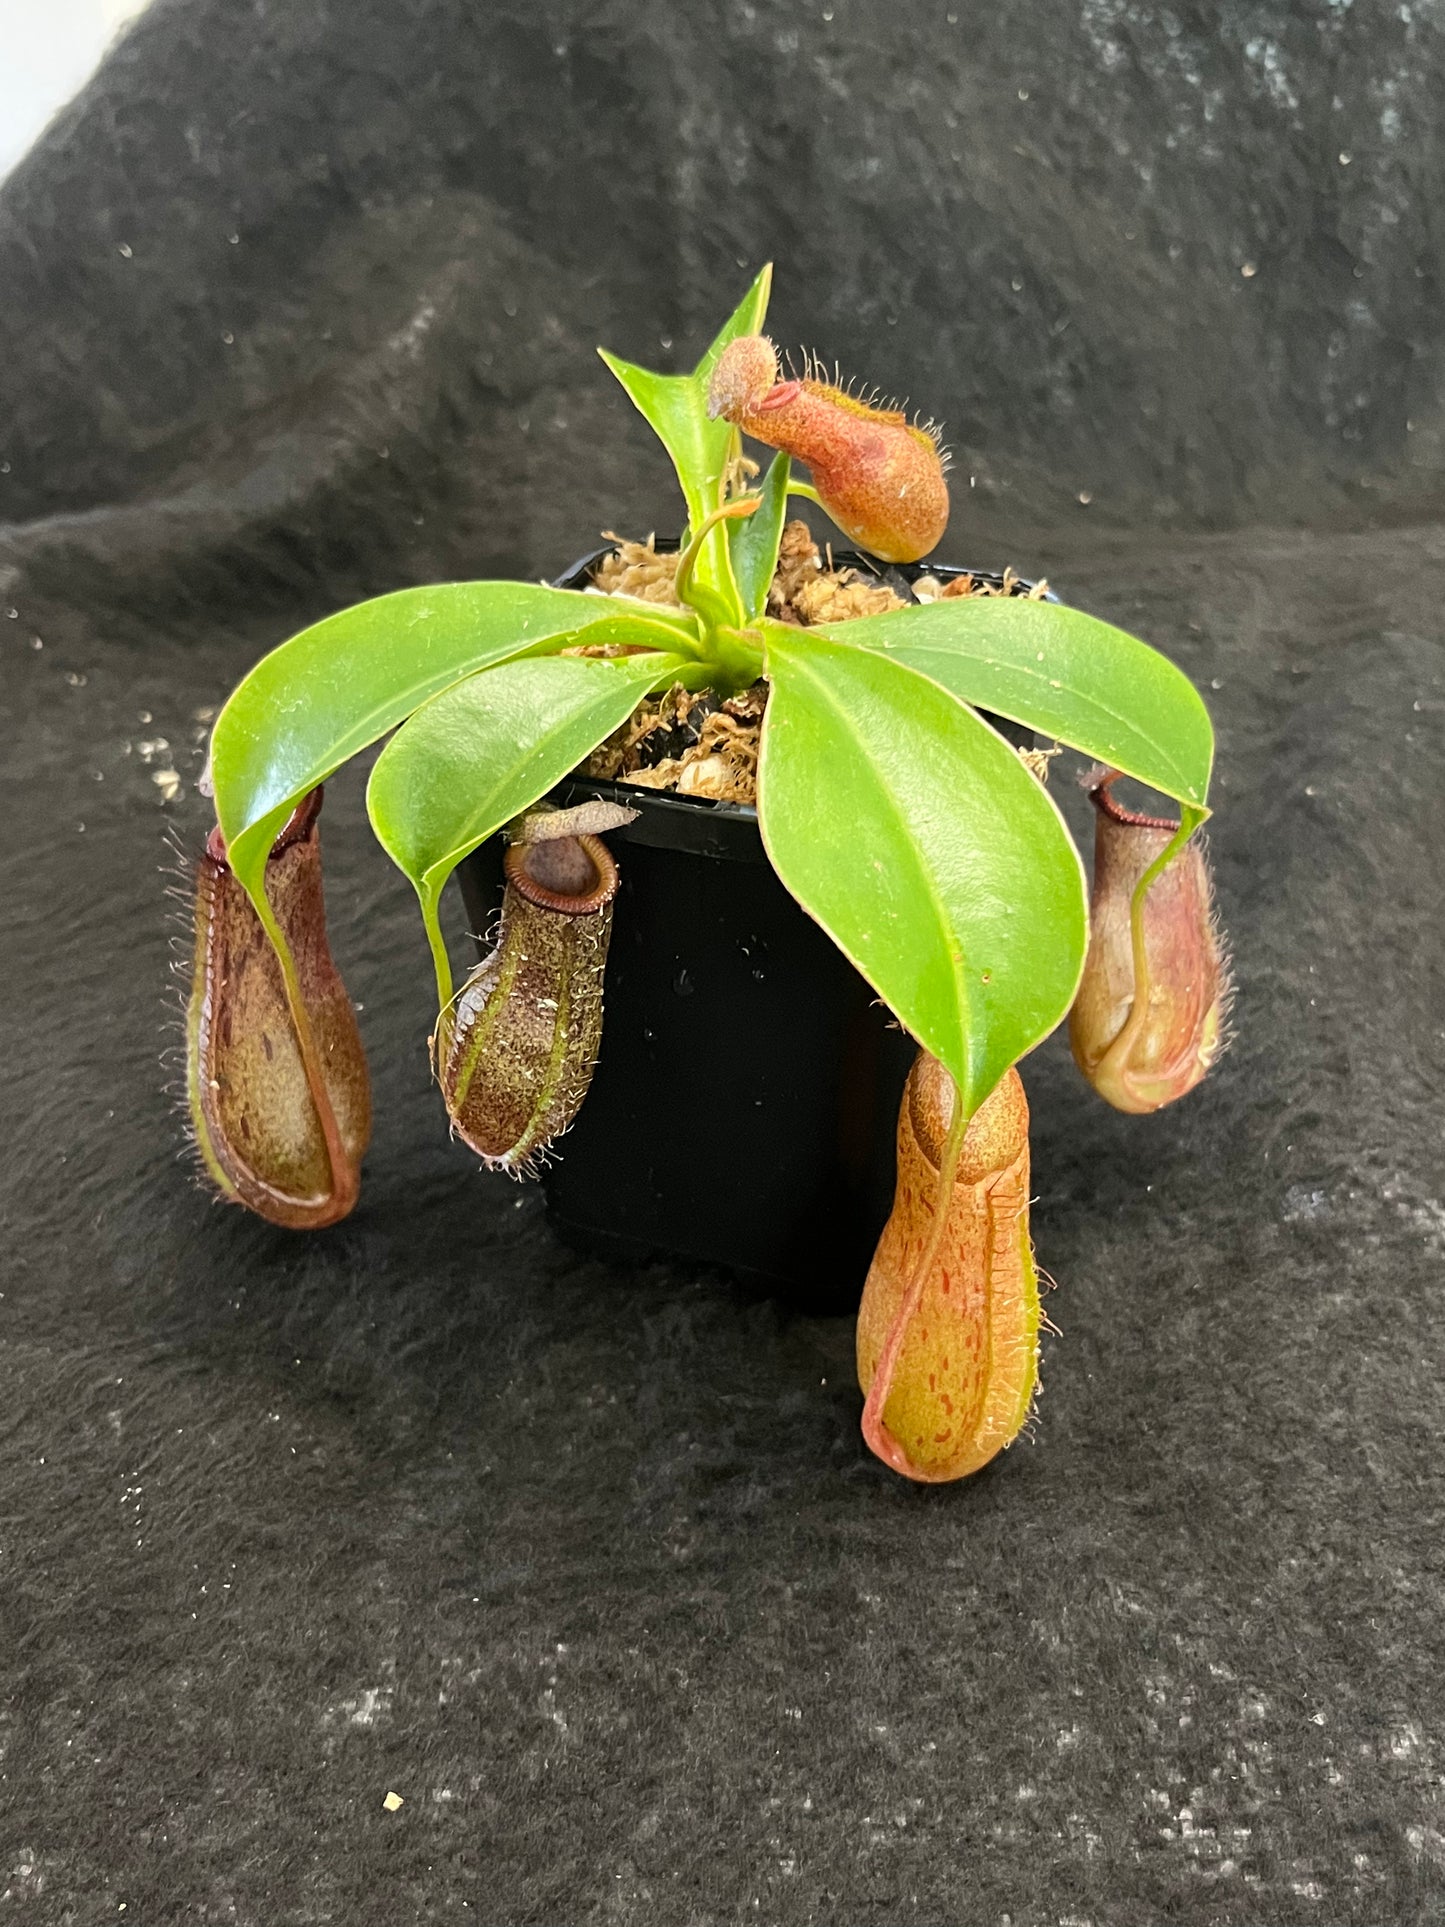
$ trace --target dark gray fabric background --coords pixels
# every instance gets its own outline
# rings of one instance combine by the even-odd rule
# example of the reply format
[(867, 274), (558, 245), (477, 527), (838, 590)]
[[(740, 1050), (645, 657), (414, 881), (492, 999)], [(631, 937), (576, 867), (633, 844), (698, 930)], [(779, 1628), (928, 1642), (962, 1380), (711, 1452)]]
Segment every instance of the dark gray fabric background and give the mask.
[[(0, 1920), (30, 1923), (842, 1923), (1395, 1923), (1445, 1918), (1445, 1639), (1441, 1630), (1442, 912), (1442, 17), (1432, 4), (829, 1), (159, 0), (0, 192), (0, 682), (4, 713), (0, 1083)], [(676, 523), (666, 467), (591, 352), (597, 341), (655, 365), (686, 362), (770, 255), (776, 328), (943, 416), (958, 454), (947, 558), (1046, 573), (1073, 599), (1159, 643), (1207, 689), (1221, 733), (1214, 854), (1239, 974), (1238, 1044), (1202, 1093), (1152, 1121), (1108, 1113), (1051, 1042), (1031, 1063), (1039, 1257), (1058, 1280), (1037, 1436), (962, 1488), (912, 1490), (862, 1451), (847, 1319), (808, 1318), (711, 1277), (584, 1263), (550, 1240), (536, 1194), (476, 1175), (446, 1134), (424, 1061), (430, 974), (406, 888), (367, 839), (357, 771), (334, 784), (324, 820), (332, 933), (372, 1054), (379, 1125), (354, 1219), (303, 1239), (215, 1207), (190, 1182), (167, 1078), (167, 830), (192, 852), (206, 832), (197, 721), (263, 648), (343, 601), (405, 583), (472, 573), (550, 574), (596, 535)]]

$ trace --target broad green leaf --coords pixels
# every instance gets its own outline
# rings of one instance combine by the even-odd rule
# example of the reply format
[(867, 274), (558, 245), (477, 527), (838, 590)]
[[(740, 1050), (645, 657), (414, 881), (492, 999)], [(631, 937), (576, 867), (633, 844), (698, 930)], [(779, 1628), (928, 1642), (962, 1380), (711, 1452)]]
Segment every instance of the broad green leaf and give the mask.
[(1009, 1067), (1051, 1031), (1067, 1012), (1080, 978), (1087, 940), (1087, 903), (1082, 863), (1055, 805), (1008, 744), (962, 703), (917, 671), (882, 653), (846, 647), (821, 633), (767, 625), (771, 695), (765, 718), (759, 776), (759, 812), (766, 849), (785, 886), (833, 938), (914, 1037), (947, 1066), (971, 1115)]
[[(301, 632), (263, 658), (234, 691), (217, 720), (210, 750), (217, 812), (234, 872), (255, 898), (273, 840), (302, 796), (446, 686), (475, 671), (551, 639), (556, 647), (597, 619), (616, 624), (618, 610), (580, 592), (513, 582), (474, 582), (405, 589), (343, 610)], [(653, 642), (659, 625), (691, 639), (695, 625), (647, 605), (637, 640)]]
[(729, 524), (733, 572), (742, 601), (745, 620), (752, 621), (764, 615), (768, 592), (774, 577), (787, 508), (791, 463), (785, 452), (776, 454), (762, 479), (760, 506), (752, 516)]
[[(693, 371), (686, 375), (665, 375), (646, 370), (599, 349), (602, 358), (667, 449), (686, 499), (689, 527), (695, 531), (720, 504), (728, 462), (739, 444), (736, 430), (728, 422), (708, 420), (707, 391), (714, 362), (733, 339), (762, 330), (773, 271), (766, 265)], [(704, 594), (710, 589), (736, 602), (725, 530), (710, 535), (693, 578)], [(722, 612), (737, 620), (738, 610)]]
[(1065, 606), (1020, 598), (957, 598), (815, 630), (853, 646), (884, 652), (892, 659), (926, 675), (964, 701), (1031, 727), (1183, 802), (1205, 806), (1213, 757), (1213, 732), (1203, 701), (1184, 674), (1155, 649), (1109, 624)]
[(666, 686), (690, 663), (687, 658), (661, 653), (612, 659), (559, 656), (516, 659), (455, 683), (422, 707), (397, 732), (374, 765), (366, 802), (377, 838), (417, 891), (437, 967), (443, 1005), (451, 995), (436, 911), (442, 888), (460, 860), (551, 788), (627, 718), (649, 688)]

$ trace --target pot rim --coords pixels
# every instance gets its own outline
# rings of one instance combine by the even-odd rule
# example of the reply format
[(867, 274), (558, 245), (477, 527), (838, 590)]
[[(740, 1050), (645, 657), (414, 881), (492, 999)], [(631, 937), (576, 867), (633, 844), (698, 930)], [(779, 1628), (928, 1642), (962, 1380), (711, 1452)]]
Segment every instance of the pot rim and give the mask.
[[(1028, 595), (1037, 585), (1036, 579), (1024, 577), (1016, 573), (925, 560), (906, 564), (885, 564), (863, 552), (849, 549), (833, 549), (832, 556), (835, 566), (857, 569), (884, 583), (895, 577), (902, 589), (911, 593), (912, 584), (926, 575), (945, 582), (968, 576), (1001, 589), (1010, 573), (1020, 595)], [(581, 556), (550, 583), (557, 588), (587, 587), (598, 564), (608, 556), (618, 552), (619, 542), (608, 541)], [(679, 551), (678, 537), (653, 537), (655, 550), (665, 554)], [(1057, 604), (1061, 598), (1051, 589), (1046, 588), (1042, 599)]]

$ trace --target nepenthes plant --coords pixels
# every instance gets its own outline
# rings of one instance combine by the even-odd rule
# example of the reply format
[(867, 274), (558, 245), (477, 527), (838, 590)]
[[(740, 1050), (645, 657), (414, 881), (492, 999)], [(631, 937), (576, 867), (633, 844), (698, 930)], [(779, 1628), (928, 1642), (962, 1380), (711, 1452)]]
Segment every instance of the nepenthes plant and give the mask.
[[(1040, 1307), (1029, 1229), (1028, 1108), (1015, 1066), (1069, 1015), (1075, 1058), (1103, 1096), (1125, 1110), (1152, 1111), (1198, 1084), (1220, 1047), (1229, 988), (1197, 831), (1206, 818), (1214, 739), (1204, 704), (1182, 672), (1148, 645), (1084, 612), (1036, 596), (955, 594), (819, 621), (779, 612), (776, 593), (790, 497), (809, 498), (860, 548), (888, 563), (914, 563), (938, 543), (949, 515), (945, 462), (933, 429), (826, 380), (814, 364), (786, 376), (763, 330), (771, 271), (764, 270), (692, 372), (663, 375), (603, 356), (672, 459), (685, 504), (685, 532), (655, 595), (490, 580), (407, 588), (335, 614), (274, 649), (240, 682), (215, 723), (209, 768), (218, 822), (200, 866), (189, 1048), (191, 1114), (205, 1168), (224, 1195), (295, 1229), (332, 1224), (355, 1204), (370, 1111), (360, 1038), (325, 941), (316, 834), (321, 785), (350, 757), (388, 737), (368, 781), (367, 810), (380, 843), (414, 887), (437, 978), (432, 1060), (455, 1130), (492, 1165), (524, 1175), (578, 1112), (598, 1047), (617, 862), (604, 839), (631, 811), (610, 803), (554, 808), (554, 789), (652, 704), (706, 702), (721, 731), (756, 727), (754, 807), (769, 863), (919, 1047), (899, 1115), (895, 1204), (864, 1286), (857, 1345), (866, 1441), (895, 1470), (924, 1481), (964, 1477), (1017, 1436), (1035, 1395)], [(463, 985), (455, 985), (440, 919), (441, 893), (461, 862), (499, 833), (506, 840), (505, 895), (495, 946)], [(1083, 864), (1040, 766), (1005, 737), (1000, 718), (1089, 757), (1098, 831), (1092, 907)], [(1178, 816), (1139, 815), (1114, 798), (1121, 775), (1161, 793)], [(744, 438), (775, 451), (765, 471), (745, 455)]]

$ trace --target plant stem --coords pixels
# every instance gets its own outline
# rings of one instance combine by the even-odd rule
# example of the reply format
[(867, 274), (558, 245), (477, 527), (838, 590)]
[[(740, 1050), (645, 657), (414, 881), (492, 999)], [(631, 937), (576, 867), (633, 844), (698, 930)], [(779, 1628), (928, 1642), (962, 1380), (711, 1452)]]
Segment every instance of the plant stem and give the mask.
[(751, 516), (759, 508), (761, 498), (755, 494), (724, 503), (708, 515), (694, 534), (678, 559), (674, 581), (674, 592), (679, 602), (687, 602), (693, 574), (704, 543), (715, 527), (725, 520), (737, 519)]
[(764, 673), (765, 658), (761, 638), (756, 631), (719, 626), (709, 632), (713, 647), (713, 659), (722, 675), (714, 675), (712, 684), (733, 691), (748, 687)]
[(423, 883), (417, 887), (422, 916), (435, 972), (438, 996), (439, 1022), (443, 1020), (454, 998), (454, 987), (449, 958), (439, 922), (438, 895)]

